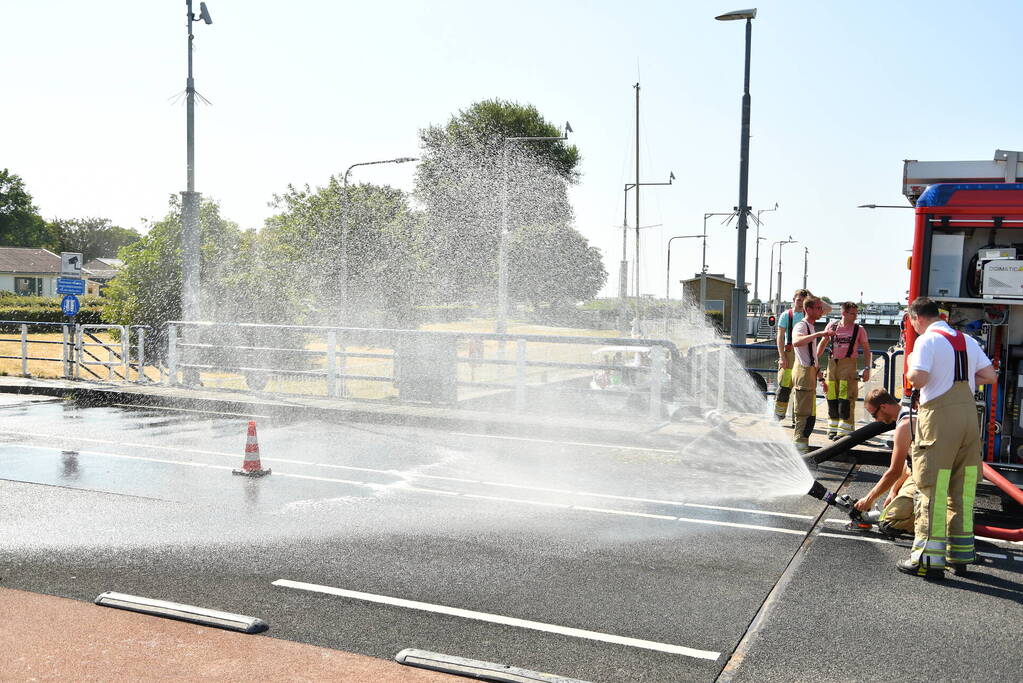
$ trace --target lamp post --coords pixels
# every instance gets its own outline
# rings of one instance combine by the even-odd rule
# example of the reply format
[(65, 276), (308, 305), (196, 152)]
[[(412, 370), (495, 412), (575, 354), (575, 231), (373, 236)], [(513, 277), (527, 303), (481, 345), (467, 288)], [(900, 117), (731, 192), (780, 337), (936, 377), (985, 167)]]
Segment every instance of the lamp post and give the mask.
[(392, 159), (355, 163), (348, 167), (343, 176), (343, 187), (341, 199), (340, 234), (340, 250), (338, 262), (339, 279), (338, 306), (340, 310), (338, 314), (338, 320), (343, 323), (348, 323), (350, 315), (348, 296), (348, 200), (348, 180), (351, 172), (355, 167), (384, 164), (398, 164), (418, 161), (416, 157), (401, 157)]
[(775, 314), (779, 313), (781, 302), (782, 268), (782, 248), (785, 244), (796, 243), (790, 236), (789, 239), (777, 241), (772, 244), (778, 244), (778, 259), (777, 282), (777, 290), (775, 293), (776, 299), (775, 310)]
[(746, 21), (745, 47), (744, 90), (742, 100), (742, 119), (740, 141), (740, 167), (738, 213), (737, 261), (735, 286), (732, 297), (731, 344), (736, 345), (745, 342), (746, 299), (745, 270), (747, 221), (749, 210), (747, 203), (748, 191), (750, 120), (751, 99), (749, 90), (752, 19), (756, 17), (756, 8), (731, 12), (715, 17), (720, 21), (742, 20)]
[(194, 119), (195, 91), (193, 75), (193, 22), (200, 20), (208, 25), (213, 23), (205, 3), (200, 1), (200, 11), (198, 16), (192, 13), (192, 0), (186, 0), (187, 18), (187, 67), (186, 92), (186, 191), (181, 192), (182, 200), (182, 235), (181, 239), (182, 267), (181, 314), (184, 321), (193, 321), (199, 318), (200, 261), (199, 193), (195, 191), (194, 165)]
[(515, 141), (564, 141), (568, 139), (568, 134), (574, 131), (566, 120), (563, 136), (512, 136), (503, 138), (502, 157), (503, 177), (501, 213), (501, 228), (499, 237), (498, 260), (498, 287), (497, 318), (494, 331), (501, 335), (507, 333), (508, 301), (507, 242), (508, 225), (508, 164), (508, 143)]
[[(644, 183), (640, 182), (624, 184), (623, 219), (623, 248), (620, 266), (619, 299), (619, 330), (624, 333), (626, 329), (626, 311), (625, 300), (628, 296), (627, 240), (628, 220), (628, 192), (633, 189), (646, 186), (659, 186), (672, 185), (675, 179), (674, 172), (669, 172), (668, 182)], [(638, 316), (640, 310), (639, 306), (640, 296), (639, 261), (639, 247), (640, 229), (654, 226), (639, 226), (639, 207), (637, 194), (636, 253), (634, 264), (634, 271), (635, 293), (637, 304), (636, 311)]]
[(734, 218), (736, 211), (726, 213), (720, 212), (709, 212), (703, 214), (703, 229), (702, 260), (700, 279), (700, 308), (703, 313), (706, 299), (706, 275), (707, 271), (706, 256), (706, 228), (707, 218), (714, 216), (727, 216), (726, 220), (721, 223), (727, 223), (733, 216)]
[(807, 289), (808, 260), (808, 248), (804, 247), (804, 262), (803, 285), (803, 289)]
[(706, 233), (701, 234), (678, 236), (670, 237), (667, 244), (666, 279), (666, 290), (664, 314), (665, 336), (668, 332), (668, 303), (670, 299), (670, 268), (671, 254), (670, 250), (672, 241), (677, 239), (702, 238), (705, 243)]
[(756, 225), (757, 229), (756, 236), (755, 261), (754, 294), (754, 298), (759, 301), (759, 241), (767, 239), (760, 237), (761, 218), (761, 214), (765, 212), (776, 211), (779, 205), (777, 201), (772, 209), (761, 209), (756, 211)]

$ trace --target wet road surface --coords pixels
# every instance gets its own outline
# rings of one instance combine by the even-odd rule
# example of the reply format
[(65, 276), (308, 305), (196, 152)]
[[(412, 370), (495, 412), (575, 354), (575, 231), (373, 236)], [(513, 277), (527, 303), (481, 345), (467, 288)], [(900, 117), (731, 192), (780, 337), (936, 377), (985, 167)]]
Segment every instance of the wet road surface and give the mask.
[[(84, 600), (110, 590), (258, 616), (270, 624), (269, 636), (388, 659), (409, 646), (593, 681), (710, 681), (717, 676), (821, 512), (821, 505), (803, 495), (747, 502), (728, 498), (683, 500), (676, 494), (685, 471), (671, 447), (632, 445), (475, 435), (412, 428), (257, 419), (262, 465), (274, 469), (271, 476), (255, 480), (230, 474), (242, 464), (247, 416), (158, 409), (82, 408), (60, 401), (39, 402), (4, 396), (0, 415), (0, 586)], [(806, 650), (796, 637), (778, 648), (792, 654)], [(786, 617), (798, 625), (805, 615), (798, 610)], [(849, 469), (830, 471), (840, 481)]]

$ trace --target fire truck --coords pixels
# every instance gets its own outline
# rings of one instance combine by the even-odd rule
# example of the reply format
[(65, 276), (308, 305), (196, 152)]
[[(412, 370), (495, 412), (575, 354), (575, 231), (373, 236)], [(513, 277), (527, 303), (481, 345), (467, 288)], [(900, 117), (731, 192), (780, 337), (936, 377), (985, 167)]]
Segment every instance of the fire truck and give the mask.
[[(903, 193), (915, 208), (915, 228), (910, 268), (909, 301), (924, 295), (937, 301), (953, 327), (975, 337), (1000, 373), (997, 384), (985, 387), (978, 395), (978, 413), (981, 420), (985, 477), (1017, 503), (1023, 504), (1023, 494), (1018, 485), (1023, 482), (1023, 152), (996, 150), (993, 159), (984, 161), (904, 161)], [(904, 328), (906, 354), (911, 353), (917, 335), (907, 321)]]

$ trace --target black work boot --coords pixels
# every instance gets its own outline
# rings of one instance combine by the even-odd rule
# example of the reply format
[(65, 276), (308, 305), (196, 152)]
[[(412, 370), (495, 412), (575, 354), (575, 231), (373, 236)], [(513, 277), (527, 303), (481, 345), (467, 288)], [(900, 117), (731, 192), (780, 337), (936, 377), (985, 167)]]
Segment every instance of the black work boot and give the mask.
[(970, 573), (970, 567), (969, 563), (964, 563), (958, 562), (956, 563), (949, 563), (949, 567), (951, 568), (954, 575), (958, 577), (967, 577)]
[(944, 568), (924, 566), (910, 559), (898, 561), (896, 567), (899, 572), (922, 577), (929, 580), (942, 580), (944, 577)]

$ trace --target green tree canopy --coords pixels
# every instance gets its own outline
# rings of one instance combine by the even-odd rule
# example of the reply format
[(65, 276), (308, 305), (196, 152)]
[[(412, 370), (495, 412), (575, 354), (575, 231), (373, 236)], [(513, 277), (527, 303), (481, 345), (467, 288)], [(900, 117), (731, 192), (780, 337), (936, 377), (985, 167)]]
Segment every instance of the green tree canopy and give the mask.
[(544, 303), (562, 304), (592, 299), (605, 284), (608, 275), (599, 249), (590, 246), (584, 236), (572, 227), (549, 225), (536, 225), (519, 227), (509, 238), (509, 291), (518, 299), (528, 301), (536, 307)]
[(494, 301), (496, 292), (497, 256), (502, 230), (513, 231), (519, 226), (540, 224), (568, 226), (574, 220), (565, 185), (577, 181), (580, 157), (577, 148), (560, 139), (548, 141), (507, 140), (522, 137), (561, 137), (562, 129), (544, 119), (534, 106), (493, 99), (475, 103), (452, 117), (446, 125), (428, 127), (420, 131), (421, 161), (416, 174), (416, 197), (425, 208), (426, 256), (433, 298), (444, 301)]
[(47, 248), (55, 248), (53, 233), (48, 230), (46, 222), (42, 219), (33, 203), (32, 198), (20, 177), (5, 168), (0, 173), (0, 246)]
[[(414, 325), (414, 307), (420, 301), (422, 273), (422, 233), (420, 217), (411, 209), (408, 196), (399, 189), (363, 183), (346, 189), (333, 176), (327, 186), (313, 190), (307, 186), (302, 191), (290, 186), (285, 194), (275, 197), (274, 205), (283, 211), (268, 220), (262, 238), (275, 263), (289, 264), (292, 279), (305, 284), (305, 296), (309, 306), (318, 310), (321, 323), (349, 325), (359, 320), (366, 321), (366, 314), (385, 312), (388, 324), (404, 326)], [(347, 257), (347, 315), (342, 310), (342, 257)]]
[(56, 219), (50, 222), (50, 231), (56, 238), (55, 251), (62, 251), (82, 253), (84, 261), (87, 262), (95, 258), (115, 258), (119, 248), (139, 240), (141, 236), (137, 231), (113, 225), (109, 219), (101, 218), (84, 218), (82, 219)]

